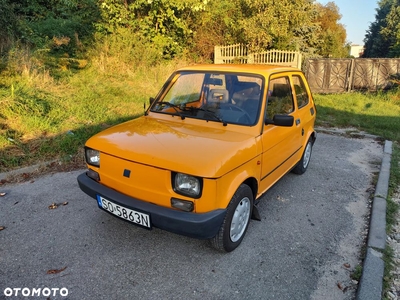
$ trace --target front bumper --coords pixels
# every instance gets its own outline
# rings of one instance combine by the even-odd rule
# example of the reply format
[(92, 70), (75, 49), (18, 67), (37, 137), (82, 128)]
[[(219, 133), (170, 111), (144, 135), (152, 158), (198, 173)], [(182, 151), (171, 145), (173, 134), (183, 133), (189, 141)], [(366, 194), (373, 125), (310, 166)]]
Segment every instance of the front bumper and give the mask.
[(216, 235), (222, 224), (226, 211), (225, 209), (219, 209), (206, 213), (199, 214), (180, 211), (169, 208), (159, 206), (130, 197), (100, 184), (87, 176), (86, 172), (79, 175), (77, 179), (80, 189), (91, 197), (97, 200), (97, 194), (115, 203), (131, 209), (141, 211), (150, 215), (152, 226), (178, 234), (200, 239), (210, 239)]

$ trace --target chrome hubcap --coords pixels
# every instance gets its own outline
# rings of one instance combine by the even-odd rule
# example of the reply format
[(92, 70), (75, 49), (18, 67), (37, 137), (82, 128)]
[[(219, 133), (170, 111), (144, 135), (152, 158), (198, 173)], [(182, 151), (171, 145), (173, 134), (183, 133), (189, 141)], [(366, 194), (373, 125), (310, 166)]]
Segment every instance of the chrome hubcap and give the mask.
[(247, 196), (241, 200), (236, 208), (232, 219), (230, 231), (230, 238), (232, 242), (235, 242), (239, 240), (242, 236), (246, 228), (249, 221), (250, 210), (251, 210), (250, 204), (250, 200)]
[(311, 151), (312, 149), (311, 144), (312, 143), (308, 142), (304, 153), (303, 162), (303, 166), (305, 169), (308, 165), (311, 157)]

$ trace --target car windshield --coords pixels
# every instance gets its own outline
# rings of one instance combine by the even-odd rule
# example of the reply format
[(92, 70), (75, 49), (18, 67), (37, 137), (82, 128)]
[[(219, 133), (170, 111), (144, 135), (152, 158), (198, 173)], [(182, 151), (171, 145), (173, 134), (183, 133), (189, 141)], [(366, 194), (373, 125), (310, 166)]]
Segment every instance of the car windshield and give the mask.
[(259, 116), (263, 83), (262, 77), (251, 74), (217, 73), (204, 72), (181, 72), (173, 75), (160, 93), (156, 100), (151, 106), (150, 111), (178, 116), (183, 119), (187, 118), (195, 118), (210, 121), (220, 122), (225, 125), (230, 124), (246, 125), (249, 126), (256, 124)]

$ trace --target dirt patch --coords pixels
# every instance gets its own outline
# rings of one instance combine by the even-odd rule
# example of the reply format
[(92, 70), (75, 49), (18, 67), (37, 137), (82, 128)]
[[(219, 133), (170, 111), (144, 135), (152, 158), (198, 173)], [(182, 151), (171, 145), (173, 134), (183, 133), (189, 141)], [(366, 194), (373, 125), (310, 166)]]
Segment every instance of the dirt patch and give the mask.
[(80, 153), (76, 155), (68, 157), (68, 160), (54, 160), (49, 162), (45, 162), (39, 163), (35, 165), (11, 171), (4, 173), (0, 173), (0, 186), (8, 184), (35, 180), (35, 178), (42, 176), (46, 174), (54, 173), (59, 172), (67, 172), (71, 171), (85, 168), (85, 162), (82, 154)]

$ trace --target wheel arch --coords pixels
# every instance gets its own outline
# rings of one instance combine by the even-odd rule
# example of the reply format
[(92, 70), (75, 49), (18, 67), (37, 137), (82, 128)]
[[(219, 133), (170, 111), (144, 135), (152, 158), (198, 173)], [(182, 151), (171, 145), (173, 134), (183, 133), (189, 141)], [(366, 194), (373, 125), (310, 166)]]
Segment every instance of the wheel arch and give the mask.
[(255, 200), (257, 196), (258, 192), (258, 183), (255, 177), (250, 177), (243, 181), (243, 184), (245, 184), (249, 186), (252, 191), (253, 195), (253, 200)]
[(317, 135), (315, 131), (312, 131), (312, 132), (309, 137), (309, 140), (311, 138), (312, 139), (312, 143), (314, 144), (316, 140), (316, 135)]
[(253, 196), (253, 200), (255, 200), (257, 196), (258, 192), (258, 184), (257, 175), (259, 175), (261, 171), (261, 165), (257, 164), (258, 159), (257, 158), (248, 162), (232, 172), (229, 173), (218, 179), (218, 193), (217, 198), (221, 199), (220, 204), (220, 208), (226, 208), (229, 204), (233, 196), (241, 184), (245, 184), (249, 186), (252, 192)]

